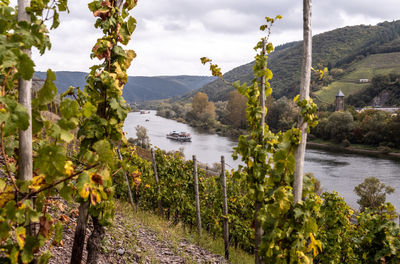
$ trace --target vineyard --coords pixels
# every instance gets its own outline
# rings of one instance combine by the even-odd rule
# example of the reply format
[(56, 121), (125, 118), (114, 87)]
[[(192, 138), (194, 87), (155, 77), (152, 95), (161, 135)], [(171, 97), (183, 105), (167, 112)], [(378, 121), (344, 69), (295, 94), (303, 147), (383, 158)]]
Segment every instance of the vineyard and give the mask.
[[(48, 26), (55, 30), (60, 23), (59, 13), (68, 11), (67, 0), (20, 0), (16, 9), (6, 0), (0, 0), (0, 135), (1, 143), (0, 208), (0, 263), (47, 263), (51, 258), (50, 246), (62, 246), (64, 228), (69, 219), (66, 207), (73, 207), (76, 221), (70, 263), (97, 263), (106, 231), (105, 227), (112, 225), (115, 212), (115, 196), (119, 199), (129, 198), (134, 210), (139, 206), (144, 210), (155, 212), (175, 225), (181, 224), (187, 229), (201, 236), (203, 232), (225, 239), (225, 257), (229, 260), (229, 246), (238, 247), (254, 255), (257, 263), (400, 263), (400, 228), (393, 220), (397, 217), (392, 205), (384, 204), (376, 210), (366, 208), (352, 221), (353, 211), (337, 193), (323, 193), (321, 197), (314, 192), (314, 178), (306, 175), (298, 177), (298, 152), (307, 135), (308, 128), (317, 125), (316, 106), (312, 100), (302, 94), (294, 99), (300, 110), (300, 121), (289, 130), (273, 134), (265, 123), (266, 110), (265, 100), (272, 92), (269, 82), (273, 76), (267, 65), (267, 60), (274, 47), (268, 40), (272, 25), (282, 17), (266, 18), (266, 24), (259, 28), (267, 35), (257, 43), (254, 69), (254, 79), (250, 84), (237, 82), (232, 84), (247, 100), (246, 116), (248, 124), (248, 134), (240, 136), (234, 155), (236, 159), (240, 157), (244, 165), (236, 171), (226, 171), (223, 164), (218, 176), (197, 167), (196, 159), (186, 160), (177, 153), (167, 153), (159, 149), (154, 150), (151, 162), (138, 155), (138, 149), (128, 143), (122, 129), (129, 110), (122, 96), (122, 91), (128, 80), (126, 72), (137, 53), (126, 48), (136, 27), (136, 20), (129, 13), (137, 4), (137, 0), (94, 0), (87, 6), (96, 19), (95, 26), (103, 35), (95, 42), (90, 57), (101, 62), (91, 67), (84, 87), (71, 87), (60, 96), (57, 118), (50, 118), (48, 108), (56, 99), (55, 74), (49, 69), (43, 86), (31, 99), (31, 87), (35, 64), (30, 57), (33, 47), (43, 55), (51, 47)], [(201, 62), (209, 65), (213, 75), (223, 79), (221, 69), (209, 59), (204, 57)], [(82, 257), (86, 240), (87, 258)], [(86, 238), (89, 221), (91, 234)]]
[[(311, 241), (307, 243), (307, 249), (303, 252), (311, 254), (314, 263), (382, 263), (383, 258), (387, 263), (397, 263), (399, 259), (398, 251), (400, 246), (399, 240), (400, 230), (398, 226), (394, 221), (396, 217), (393, 206), (386, 204), (377, 211), (367, 210), (354, 217), (354, 212), (337, 192), (323, 194), (317, 198), (317, 209), (311, 208), (316, 206), (308, 201), (303, 210), (309, 210), (304, 213), (299, 209), (287, 214), (287, 218), (291, 217), (293, 226), (300, 225), (305, 217), (311, 217), (310, 212), (314, 213), (312, 219), (304, 224), (309, 228), (318, 228), (314, 240), (320, 242), (316, 249), (309, 246)], [(196, 214), (194, 188), (193, 161), (184, 159), (179, 153), (167, 153), (159, 149), (155, 150), (155, 159), (159, 181), (156, 185), (152, 162), (138, 155), (135, 147), (131, 147), (129, 157), (140, 175), (140, 182), (136, 179), (131, 182), (136, 203), (144, 210), (151, 210), (159, 214), (159, 201), (161, 201), (162, 215), (172, 223), (176, 224), (181, 223), (188, 229), (196, 233)], [(225, 171), (227, 182), (227, 186), (229, 233), (229, 242), (231, 246), (239, 247), (250, 253), (254, 253), (254, 202), (251, 198), (248, 183), (238, 171)], [(222, 237), (224, 216), (222, 210), (223, 201), (221, 175), (216, 176), (203, 169), (198, 169), (200, 206), (202, 228), (208, 233), (215, 237)], [(308, 197), (313, 197), (315, 179), (307, 174), (304, 180), (304, 191)], [(119, 177), (116, 181), (118, 187), (116, 194), (127, 199), (126, 185), (123, 178)], [(275, 210), (280, 211), (285, 205), (282, 200)], [(267, 213), (264, 220), (266, 225), (269, 221)], [(275, 226), (269, 229), (276, 233)]]

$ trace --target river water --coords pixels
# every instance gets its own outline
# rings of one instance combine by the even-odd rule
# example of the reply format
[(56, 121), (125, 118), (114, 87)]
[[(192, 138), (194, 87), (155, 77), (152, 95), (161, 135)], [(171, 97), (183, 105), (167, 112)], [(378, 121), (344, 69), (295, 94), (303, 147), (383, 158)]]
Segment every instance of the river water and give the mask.
[[(365, 178), (373, 176), (378, 178), (385, 184), (393, 187), (396, 191), (387, 197), (387, 200), (395, 205), (396, 209), (400, 208), (400, 162), (397, 160), (393, 160), (359, 155), (334, 152), (316, 149), (307, 149), (305, 160), (305, 172), (312, 172), (316, 178), (320, 180), (323, 190), (330, 191), (334, 190), (344, 197), (347, 203), (354, 208), (358, 208), (357, 197), (353, 191), (355, 186), (363, 182)], [(212, 165), (213, 163), (220, 162), (221, 155), (224, 155), (228, 169), (237, 167), (240, 162), (239, 160), (234, 161), (231, 156), (233, 152), (232, 148), (238, 144), (229, 138), (213, 134), (203, 133), (185, 124), (164, 118), (155, 115), (155, 111), (150, 111), (150, 114), (141, 114), (138, 112), (129, 113), (124, 126), (124, 130), (128, 137), (136, 138), (136, 132), (135, 127), (138, 125), (145, 126), (152, 145), (169, 151), (183, 149), (186, 158), (191, 159), (194, 154), (200, 162)], [(189, 132), (192, 136), (192, 142), (180, 142), (172, 140), (166, 138), (166, 134), (174, 130)]]

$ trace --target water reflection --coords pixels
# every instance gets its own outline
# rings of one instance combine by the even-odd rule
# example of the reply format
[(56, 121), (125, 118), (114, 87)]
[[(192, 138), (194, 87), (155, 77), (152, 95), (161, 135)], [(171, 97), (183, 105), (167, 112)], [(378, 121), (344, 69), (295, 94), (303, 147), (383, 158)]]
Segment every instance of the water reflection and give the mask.
[[(361, 183), (365, 178), (374, 176), (378, 178), (384, 183), (391, 186), (396, 189), (395, 193), (388, 196), (388, 201), (392, 202), (397, 208), (400, 208), (400, 199), (397, 198), (400, 192), (400, 165), (399, 161), (338, 152), (330, 152), (323, 150), (311, 149), (307, 149), (305, 160), (305, 172), (312, 172), (316, 178), (320, 180), (323, 188), (328, 191), (337, 190), (353, 208), (359, 208), (356, 202), (357, 197), (353, 192), (355, 186)], [(192, 155), (196, 155), (199, 161), (205, 163), (212, 164), (220, 161), (220, 156), (224, 154), (228, 169), (232, 168), (236, 169), (240, 162), (232, 159), (233, 148), (238, 144), (231, 139), (202, 132), (195, 129), (185, 124), (179, 123), (175, 121), (155, 116), (155, 112), (153, 111), (149, 114), (129, 113), (124, 126), (124, 130), (128, 137), (136, 137), (135, 125), (141, 125), (146, 127), (152, 145), (169, 151), (183, 149), (186, 158), (191, 159)], [(166, 138), (166, 134), (174, 130), (189, 132), (192, 136), (192, 142), (178, 142)], [(148, 122), (144, 121), (149, 118)]]
[(314, 162), (319, 163), (323, 166), (334, 167), (340, 166), (344, 166), (351, 165), (347, 162), (337, 161), (338, 160), (330, 159), (324, 159), (318, 158), (306, 157), (305, 160), (305, 162)]

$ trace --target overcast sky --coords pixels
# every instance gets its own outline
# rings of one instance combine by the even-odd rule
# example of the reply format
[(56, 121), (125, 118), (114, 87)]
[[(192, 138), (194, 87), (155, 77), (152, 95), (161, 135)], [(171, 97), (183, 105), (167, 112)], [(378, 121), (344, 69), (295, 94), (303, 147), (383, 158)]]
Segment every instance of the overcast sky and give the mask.
[[(211, 58), (222, 67), (223, 73), (251, 61), (255, 54), (253, 47), (262, 35), (258, 28), (264, 21), (265, 16), (274, 16), (279, 14), (284, 17), (274, 25), (270, 40), (276, 45), (302, 39), (302, 0), (138, 0), (138, 6), (131, 13), (138, 21), (137, 28), (128, 47), (135, 50), (138, 56), (127, 73), (131, 76), (180, 75), (210, 75), (207, 67), (201, 65), (199, 58), (205, 56)], [(78, 0), (69, 0), (70, 14), (62, 15), (60, 27), (51, 32), (52, 50), (41, 56), (34, 54), (37, 71), (44, 71), (49, 68), (59, 71), (87, 71), (91, 65), (99, 62), (89, 60), (90, 51), (100, 34), (99, 30), (93, 27), (95, 19), (87, 8), (88, 1)], [(391, 21), (400, 19), (400, 0), (313, 0), (313, 35), (344, 26), (361, 24), (374, 25), (383, 21)]]

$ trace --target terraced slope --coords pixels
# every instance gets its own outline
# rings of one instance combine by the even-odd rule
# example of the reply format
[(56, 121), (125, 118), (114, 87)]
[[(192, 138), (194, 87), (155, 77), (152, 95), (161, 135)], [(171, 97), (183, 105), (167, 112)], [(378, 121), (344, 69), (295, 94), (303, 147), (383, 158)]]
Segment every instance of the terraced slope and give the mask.
[(394, 52), (392, 53), (372, 54), (359, 61), (352, 64), (347, 68), (348, 74), (345, 75), (338, 80), (334, 82), (314, 93), (314, 96), (325, 102), (333, 103), (336, 95), (339, 89), (347, 96), (361, 91), (370, 84), (366, 83), (361, 83), (359, 79), (368, 79), (369, 81), (375, 76), (381, 74), (400, 73), (400, 52)]

